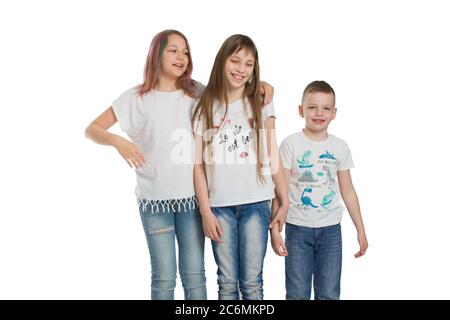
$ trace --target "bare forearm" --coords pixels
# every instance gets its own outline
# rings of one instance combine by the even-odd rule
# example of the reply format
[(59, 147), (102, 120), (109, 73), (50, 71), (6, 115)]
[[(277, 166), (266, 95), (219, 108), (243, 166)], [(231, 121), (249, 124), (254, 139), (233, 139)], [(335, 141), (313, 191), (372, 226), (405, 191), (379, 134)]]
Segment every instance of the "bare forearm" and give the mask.
[(275, 184), (275, 188), (277, 204), (279, 206), (287, 206), (288, 204), (288, 187), (282, 170), (278, 170), (272, 177), (273, 180)]
[(276, 213), (279, 208), (280, 207), (279, 202), (276, 196), (275, 197), (272, 201), (272, 208), (271, 210), (272, 214)]
[(355, 227), (358, 232), (360, 231), (364, 231), (364, 226), (361, 213), (358, 197), (356, 192), (353, 188), (341, 194), (347, 209)]
[(205, 169), (203, 164), (195, 164), (194, 169), (194, 184), (196, 196), (199, 203), (200, 212), (203, 215), (210, 212), (210, 206), (207, 181)]
[(272, 176), (272, 179), (275, 185), (275, 189), (277, 204), (276, 202), (277, 207), (271, 207), (277, 209), (281, 206), (285, 207), (288, 206), (288, 183), (286, 183), (284, 173), (284, 169), (281, 165), (281, 159), (278, 146), (276, 140), (276, 134), (273, 119), (267, 122), (269, 127), (267, 133), (269, 156), (270, 154), (270, 168)]
[(96, 123), (92, 123), (86, 128), (85, 132), (85, 136), (90, 139), (99, 144), (103, 145), (107, 145), (111, 146), (116, 147), (119, 140), (124, 138), (118, 135), (109, 132)]

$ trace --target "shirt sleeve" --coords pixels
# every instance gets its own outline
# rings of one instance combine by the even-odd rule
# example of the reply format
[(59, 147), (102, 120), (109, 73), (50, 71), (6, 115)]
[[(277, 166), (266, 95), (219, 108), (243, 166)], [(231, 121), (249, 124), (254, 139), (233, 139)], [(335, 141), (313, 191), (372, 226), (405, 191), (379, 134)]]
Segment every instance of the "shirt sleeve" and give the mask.
[(140, 133), (144, 126), (146, 122), (146, 116), (143, 108), (142, 97), (138, 95), (135, 88), (133, 88), (126, 91), (122, 94), (116, 99), (112, 103), (112, 107), (115, 114), (118, 120), (120, 126), (123, 131), (130, 136), (134, 136)]
[(262, 105), (262, 114), (263, 120), (264, 122), (271, 117), (272, 117), (276, 118), (273, 101), (266, 105)]
[(292, 167), (293, 151), (293, 147), (291, 143), (290, 144), (288, 139), (284, 139), (280, 146), (280, 153), (283, 165), (283, 167), (290, 170)]
[(339, 171), (343, 171), (348, 170), (354, 168), (354, 164), (352, 158), (351, 152), (346, 142), (343, 142), (341, 149), (341, 151), (338, 159), (337, 160), (337, 170)]

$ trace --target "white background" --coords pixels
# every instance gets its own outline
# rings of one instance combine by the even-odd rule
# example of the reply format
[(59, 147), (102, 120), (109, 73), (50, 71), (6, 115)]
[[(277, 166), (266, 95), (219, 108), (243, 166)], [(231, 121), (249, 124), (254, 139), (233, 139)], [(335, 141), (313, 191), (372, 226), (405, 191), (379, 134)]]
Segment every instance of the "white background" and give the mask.
[[(42, 1), (9, 1), (0, 3), (0, 97), (1, 111), (0, 138), (0, 299), (148, 299), (150, 295), (150, 266), (147, 248), (134, 197), (135, 174), (113, 148), (96, 145), (84, 137), (84, 128), (126, 89), (141, 82), (144, 64), (151, 39), (160, 30), (172, 28), (181, 30), (189, 39), (193, 54), (194, 78), (206, 84), (215, 54), (226, 37), (237, 32), (251, 36), (259, 48), (262, 78), (274, 85), (279, 141), (304, 125), (296, 112), (305, 84), (315, 80), (327, 80), (336, 89), (338, 114), (329, 131), (349, 142), (356, 167), (352, 173), (360, 200), (370, 246), (365, 257), (354, 260), (353, 255), (358, 249), (355, 230), (347, 213), (343, 220), (343, 250), (342, 299), (449, 299), (450, 182), (448, 130), (450, 53), (449, 46), (450, 23), (446, 1), (261, 1)], [(284, 299), (284, 262), (269, 247), (264, 272), (265, 299)], [(208, 242), (206, 262), (209, 299), (217, 299), (215, 265)], [(179, 281), (175, 297), (183, 298)]]

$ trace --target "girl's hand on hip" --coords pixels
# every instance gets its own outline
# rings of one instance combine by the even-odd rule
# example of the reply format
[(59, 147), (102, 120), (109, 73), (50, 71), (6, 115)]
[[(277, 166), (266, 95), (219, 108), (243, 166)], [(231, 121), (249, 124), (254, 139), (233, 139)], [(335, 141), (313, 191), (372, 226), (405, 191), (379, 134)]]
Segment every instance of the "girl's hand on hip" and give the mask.
[(136, 168), (136, 169), (144, 166), (145, 162), (145, 160), (143, 155), (136, 145), (125, 139), (121, 137), (120, 138), (115, 145), (116, 149), (125, 160), (131, 168)]

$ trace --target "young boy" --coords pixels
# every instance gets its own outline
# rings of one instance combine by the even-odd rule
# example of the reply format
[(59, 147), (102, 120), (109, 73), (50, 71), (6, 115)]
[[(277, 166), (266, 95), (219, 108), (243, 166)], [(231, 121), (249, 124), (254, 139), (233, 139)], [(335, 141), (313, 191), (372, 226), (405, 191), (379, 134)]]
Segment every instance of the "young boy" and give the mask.
[(286, 222), (286, 246), (284, 246), (279, 226), (271, 228), (272, 247), (278, 255), (285, 256), (286, 299), (310, 299), (312, 279), (314, 277), (314, 287), (315, 299), (340, 299), (340, 286), (342, 249), (341, 230), (340, 223), (344, 209), (340, 200), (341, 195), (356, 229), (360, 250), (355, 254), (356, 258), (363, 256), (368, 246), (357, 195), (353, 186), (350, 173), (353, 163), (350, 150), (344, 141), (326, 132), (327, 128), (336, 115), (335, 94), (331, 86), (323, 81), (314, 81), (307, 86), (303, 93), (302, 103), (299, 107), (299, 113), (305, 120), (305, 129), (289, 136), (282, 142), (280, 149), (286, 180), (289, 184), (289, 201), (290, 205)]

